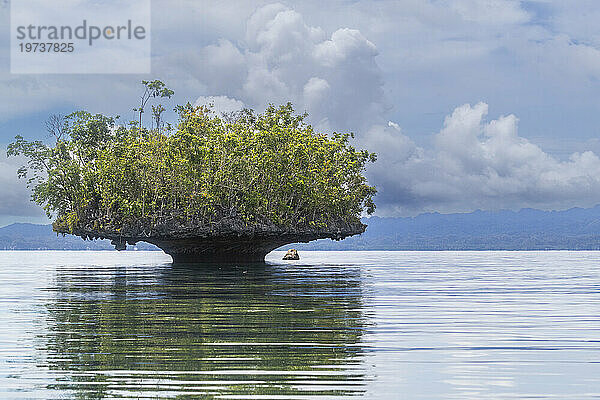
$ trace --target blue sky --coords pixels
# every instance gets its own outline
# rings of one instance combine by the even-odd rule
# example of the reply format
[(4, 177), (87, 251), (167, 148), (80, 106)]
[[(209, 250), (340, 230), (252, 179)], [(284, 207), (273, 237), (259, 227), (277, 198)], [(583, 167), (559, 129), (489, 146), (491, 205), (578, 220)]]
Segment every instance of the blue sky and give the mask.
[[(311, 114), (311, 121), (320, 131), (347, 130), (357, 132), (357, 144), (379, 153), (379, 162), (368, 171), (369, 180), (379, 188), (377, 202), (379, 215), (412, 215), (428, 211), (459, 212), (477, 209), (524, 208), (561, 209), (600, 204), (600, 143), (599, 139), (600, 115), (600, 4), (594, 1), (447, 0), (254, 2), (248, 1), (165, 1), (152, 2), (152, 75), (13, 75), (9, 73), (8, 43), (9, 8), (5, 2), (0, 11), (3, 34), (0, 56), (0, 143), (3, 147), (18, 133), (30, 138), (44, 137), (43, 122), (49, 114), (80, 109), (127, 116), (137, 99), (140, 79), (160, 78), (177, 92), (172, 104), (188, 101), (211, 102), (224, 109), (242, 105), (261, 110), (266, 104), (290, 101)], [(16, 221), (44, 221), (38, 208), (28, 203), (26, 189), (14, 178), (17, 162), (0, 156), (0, 225)]]

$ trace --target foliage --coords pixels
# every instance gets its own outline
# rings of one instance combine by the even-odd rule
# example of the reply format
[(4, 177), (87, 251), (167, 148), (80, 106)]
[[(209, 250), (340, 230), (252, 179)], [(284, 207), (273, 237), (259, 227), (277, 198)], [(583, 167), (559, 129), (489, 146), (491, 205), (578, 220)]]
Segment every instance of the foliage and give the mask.
[[(79, 111), (64, 117), (64, 125), (53, 147), (38, 141), (29, 142), (18, 136), (8, 149), (9, 156), (25, 155), (29, 163), (19, 170), (19, 176), (26, 177), (33, 190), (32, 199), (58, 220), (54, 226), (72, 233), (80, 225), (92, 222), (97, 229), (122, 229), (138, 221), (144, 221), (151, 229), (158, 222), (172, 219), (206, 225), (224, 218), (234, 218), (249, 226), (269, 224), (285, 229), (309, 227), (324, 227), (333, 222), (357, 222), (362, 212), (372, 213), (375, 207), (372, 198), (375, 192), (362, 174), (366, 163), (375, 160), (375, 154), (356, 150), (349, 144), (350, 134), (335, 134), (331, 137), (316, 133), (305, 121), (307, 115), (296, 115), (290, 103), (277, 107), (270, 105), (262, 115), (249, 110), (221, 117), (214, 115), (210, 108), (188, 105), (176, 107), (179, 117), (177, 129), (173, 133), (162, 131), (159, 119), (154, 129), (118, 126), (115, 118)], [(157, 96), (173, 94), (160, 85)]]
[[(142, 128), (142, 119), (146, 104), (152, 98), (171, 98), (174, 93), (171, 89), (167, 88), (165, 84), (159, 80), (149, 81), (143, 80), (141, 82), (145, 89), (140, 99), (140, 107), (133, 110), (139, 114), (139, 127)], [(160, 128), (160, 121), (161, 115), (165, 110), (161, 104), (157, 106), (152, 106), (153, 116), (157, 123), (157, 127)]]

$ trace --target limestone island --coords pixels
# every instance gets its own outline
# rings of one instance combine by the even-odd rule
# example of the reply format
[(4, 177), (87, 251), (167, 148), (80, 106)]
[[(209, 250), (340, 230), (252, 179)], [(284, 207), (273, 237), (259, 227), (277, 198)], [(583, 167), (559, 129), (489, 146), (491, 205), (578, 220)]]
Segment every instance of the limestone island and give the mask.
[[(143, 81), (144, 91), (136, 112), (140, 119), (124, 124), (118, 118), (78, 111), (66, 116), (51, 116), (46, 125), (54, 139), (51, 145), (38, 141), (27, 141), (19, 135), (8, 147), (8, 156), (25, 156), (28, 161), (18, 172), (32, 190), (32, 200), (44, 207), (57, 233), (77, 235), (85, 239), (110, 239), (117, 250), (122, 250), (141, 241), (154, 244), (173, 257), (173, 262), (262, 262), (267, 253), (286, 244), (325, 238), (337, 240), (364, 232), (366, 226), (360, 222), (360, 216), (374, 212), (373, 196), (376, 192), (363, 175), (366, 163), (375, 161), (375, 155), (364, 150), (357, 150), (349, 144), (352, 134), (317, 134), (306, 121), (307, 114), (296, 115), (290, 103), (278, 107), (271, 105), (261, 115), (247, 109), (218, 115), (211, 106), (186, 104), (175, 108), (178, 118), (174, 125), (163, 122), (164, 107), (157, 102), (174, 94), (161, 81)], [(143, 112), (152, 103), (151, 127), (143, 126)]]

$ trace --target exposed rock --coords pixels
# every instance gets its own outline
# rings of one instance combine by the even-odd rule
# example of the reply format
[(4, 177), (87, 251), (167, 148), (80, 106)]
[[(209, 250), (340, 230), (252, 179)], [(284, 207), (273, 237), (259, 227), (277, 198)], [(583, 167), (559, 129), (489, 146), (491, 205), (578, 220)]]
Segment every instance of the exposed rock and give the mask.
[[(192, 221), (173, 218), (154, 222), (139, 220), (129, 224), (113, 224), (105, 220), (90, 219), (81, 222), (71, 231), (59, 224), (54, 223), (54, 230), (60, 233), (74, 234), (85, 239), (110, 239), (117, 249), (124, 249), (127, 244), (134, 245), (138, 242), (143, 241), (156, 245), (172, 257), (175, 263), (230, 262), (264, 262), (265, 255), (279, 247), (292, 243), (298, 243), (327, 238), (338, 240), (364, 232), (366, 228), (357, 218), (355, 222), (338, 221), (330, 223), (327, 227), (321, 228), (307, 226), (285, 229), (269, 223), (258, 223), (248, 224), (237, 218), (223, 218), (210, 224), (203, 224)], [(99, 226), (111, 228), (98, 229)]]
[(285, 255), (284, 254), (283, 260), (299, 260), (300, 258), (298, 253), (296, 249), (289, 249)]
[(126, 242), (119, 240), (114, 239), (111, 241), (111, 245), (113, 245), (117, 251), (121, 251), (126, 250), (127, 246), (126, 247)]

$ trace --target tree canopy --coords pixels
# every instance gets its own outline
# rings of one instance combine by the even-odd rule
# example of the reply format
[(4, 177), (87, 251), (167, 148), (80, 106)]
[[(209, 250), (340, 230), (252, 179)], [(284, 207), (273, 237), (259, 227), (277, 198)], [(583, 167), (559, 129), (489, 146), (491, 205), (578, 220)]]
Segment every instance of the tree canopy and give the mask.
[(26, 156), (29, 162), (19, 170), (19, 176), (27, 179), (32, 191), (32, 200), (44, 207), (49, 217), (55, 218), (54, 230), (72, 232), (82, 224), (92, 224), (98, 229), (112, 229), (118, 231), (141, 221), (150, 230), (159, 221), (170, 220), (193, 221), (198, 224), (207, 224), (223, 218), (235, 218), (250, 226), (254, 224), (269, 224), (283, 229), (320, 228), (334, 221), (356, 222), (364, 212), (373, 213), (375, 188), (369, 185), (363, 174), (366, 163), (375, 161), (375, 155), (364, 150), (357, 150), (350, 144), (351, 134), (334, 134), (330, 136), (315, 132), (306, 121), (307, 114), (297, 115), (290, 103), (279, 106), (270, 105), (261, 115), (247, 109), (227, 115), (217, 115), (210, 107), (187, 104), (176, 108), (179, 118), (174, 127), (163, 127), (161, 115), (165, 108), (161, 105), (152, 106), (154, 122), (151, 128), (142, 127), (142, 111), (149, 98), (171, 97), (172, 93), (160, 81), (144, 82), (147, 91), (142, 97), (139, 120), (126, 125), (118, 123), (118, 118), (78, 111), (64, 117), (51, 119), (48, 125), (56, 141), (51, 145), (38, 141), (28, 141), (19, 135), (8, 148), (8, 156)]

